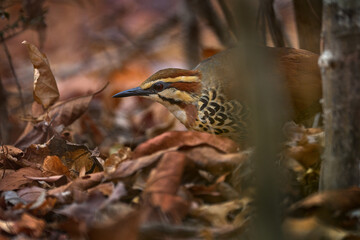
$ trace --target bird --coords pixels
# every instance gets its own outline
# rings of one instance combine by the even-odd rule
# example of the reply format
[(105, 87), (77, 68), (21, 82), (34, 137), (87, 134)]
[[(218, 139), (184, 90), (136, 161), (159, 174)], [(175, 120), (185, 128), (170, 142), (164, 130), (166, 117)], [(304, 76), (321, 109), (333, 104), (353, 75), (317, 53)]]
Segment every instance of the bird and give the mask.
[[(134, 96), (141, 96), (158, 102), (165, 106), (187, 129), (196, 131), (205, 132), (228, 137), (238, 142), (246, 141), (249, 134), (251, 110), (249, 106), (249, 94), (246, 89), (249, 79), (241, 72), (247, 69), (246, 61), (239, 61), (234, 50), (230, 48), (214, 55), (202, 61), (193, 69), (189, 70), (185, 69), (171, 68), (159, 70), (143, 82), (140, 86), (117, 93), (112, 97), (119, 98)], [(288, 93), (292, 110), (292, 119), (296, 122), (301, 122), (311, 117), (316, 113), (321, 111), (320, 100), (322, 96), (321, 76), (318, 64), (318, 55), (306, 50), (290, 48), (262, 47), (262, 50), (271, 55), (275, 62), (277, 76), (282, 79), (285, 91)]]

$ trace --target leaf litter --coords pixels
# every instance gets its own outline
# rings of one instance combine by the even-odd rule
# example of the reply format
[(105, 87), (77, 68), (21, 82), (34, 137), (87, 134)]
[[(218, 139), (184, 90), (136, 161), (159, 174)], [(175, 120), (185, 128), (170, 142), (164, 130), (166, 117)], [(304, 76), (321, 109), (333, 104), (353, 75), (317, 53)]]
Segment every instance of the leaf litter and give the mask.
[[(59, 101), (60, 94), (48, 60), (34, 45), (25, 42), (34, 68), (34, 83), (32, 116), (24, 118), (29, 124), (14, 146), (8, 145), (0, 146), (0, 163), (4, 172), (0, 182), (0, 195), (1, 216), (0, 220), (1, 238), (14, 239), (21, 235), (25, 238), (59, 239), (230, 239), (249, 237), (250, 226), (256, 212), (253, 202), (255, 191), (253, 182), (252, 149), (244, 149), (229, 139), (205, 133), (182, 131), (167, 131), (173, 124), (170, 117), (167, 124), (155, 126), (150, 124), (151, 132), (143, 133), (151, 138), (134, 147), (117, 145), (105, 150), (75, 142), (76, 135), (72, 135), (71, 125), (88, 123), (83, 117), (94, 97), (107, 87), (93, 93), (67, 100)], [(280, 155), (279, 167), (285, 169), (287, 177), (283, 206), (286, 210), (283, 221), (284, 235), (290, 239), (358, 239), (360, 196), (358, 188), (317, 193), (320, 158), (323, 148), (323, 130), (302, 127), (290, 122), (284, 129), (287, 140)], [(139, 126), (144, 119), (154, 117), (151, 112), (144, 112), (133, 122)]]

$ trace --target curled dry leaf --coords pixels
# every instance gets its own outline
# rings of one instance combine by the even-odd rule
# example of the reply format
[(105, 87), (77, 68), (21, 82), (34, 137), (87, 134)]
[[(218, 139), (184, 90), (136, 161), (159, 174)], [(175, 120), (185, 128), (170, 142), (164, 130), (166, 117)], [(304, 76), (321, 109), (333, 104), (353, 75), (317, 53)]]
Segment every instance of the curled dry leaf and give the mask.
[(30, 184), (34, 180), (26, 178), (26, 176), (31, 176), (42, 177), (43, 175), (41, 171), (40, 170), (28, 167), (29, 168), (22, 168), (13, 173), (10, 174), (5, 176), (4, 178), (0, 179), (0, 191), (14, 190), (17, 189), (26, 184)]
[(27, 46), (30, 59), (34, 67), (34, 87), (33, 92), (34, 100), (43, 106), (44, 109), (47, 109), (55, 103), (59, 98), (59, 93), (56, 81), (50, 68), (49, 62), (45, 54), (41, 53), (37, 47), (30, 43), (23, 41), (22, 43)]
[(102, 91), (107, 85), (107, 84), (98, 91), (92, 94), (60, 102), (57, 103), (49, 108), (48, 112), (44, 113), (36, 118), (37, 124), (33, 125), (29, 123), (23, 133), (16, 142), (14, 146), (24, 149), (32, 144), (40, 143), (44, 143), (53, 136), (55, 132), (59, 133), (67, 126), (71, 124), (76, 120), (82, 116), (88, 108), (89, 104), (95, 95)]
[(317, 214), (320, 216), (327, 212), (328, 214), (332, 215), (332, 213), (337, 213), (337, 215), (344, 214), (351, 210), (360, 208), (360, 188), (354, 187), (349, 189), (328, 191), (314, 194), (301, 201), (296, 203), (290, 207), (289, 212), (290, 216), (307, 216), (311, 214)]
[(193, 161), (198, 168), (205, 170), (215, 175), (223, 174), (236, 168), (239, 164), (243, 162), (249, 158), (251, 153), (250, 151), (245, 151), (237, 153), (231, 153), (225, 154), (214, 148), (209, 146), (204, 145), (204, 146), (191, 147), (191, 148), (184, 147), (180, 149), (185, 153), (189, 159)]
[(132, 153), (130, 148), (122, 146), (119, 149), (117, 152), (112, 154), (105, 160), (104, 164), (104, 168), (105, 172), (109, 174), (115, 171), (118, 165), (122, 162), (129, 158), (131, 158), (130, 157)]
[(171, 148), (164, 151), (160, 151), (147, 156), (144, 156), (136, 159), (124, 161), (119, 164), (115, 171), (110, 174), (107, 176), (107, 180), (112, 180), (124, 178), (130, 176), (135, 173), (144, 168), (148, 167), (158, 161), (165, 152), (175, 150), (175, 148)]
[(227, 138), (222, 137), (202, 132), (196, 132), (188, 131), (180, 132), (173, 131), (175, 132), (167, 132), (161, 135), (149, 140), (144, 143), (140, 145), (134, 150), (133, 157), (134, 159), (142, 156), (149, 155), (155, 152), (173, 147), (191, 146), (195, 146), (203, 144), (205, 145), (209, 145), (223, 152), (230, 153), (236, 152), (239, 146), (233, 141)]
[(285, 127), (285, 132), (289, 140), (286, 142), (287, 148), (285, 151), (285, 155), (289, 158), (293, 158), (306, 168), (310, 168), (317, 164), (321, 161), (321, 155), (323, 151), (324, 145), (324, 134), (323, 130), (315, 128), (311, 128), (307, 129), (303, 127), (299, 126), (294, 123), (287, 123)]
[[(151, 207), (150, 215), (147, 215), (146, 220), (153, 220), (161, 220), (161, 217), (165, 215), (168, 221), (176, 222), (180, 222), (187, 213), (189, 208), (189, 202), (177, 195), (186, 161), (186, 157), (184, 154), (177, 152), (169, 152), (164, 154), (157, 167), (151, 173), (144, 192), (144, 196), (145, 206)], [(157, 212), (160, 207), (161, 213)]]
[(0, 147), (0, 160), (2, 161), (6, 159), (12, 160), (13, 161), (17, 161), (18, 158), (22, 157), (24, 153), (23, 152), (22, 150), (13, 146), (9, 145), (3, 145), (1, 146)]
[(56, 175), (52, 176), (44, 177), (39, 177), (25, 176), (26, 178), (37, 181), (43, 181), (48, 183), (52, 183), (57, 187), (66, 184), (68, 182), (68, 178), (64, 175)]
[(87, 190), (88, 193), (100, 192), (105, 196), (110, 196), (114, 189), (114, 184), (111, 182), (106, 182), (108, 183), (103, 183), (96, 186)]
[(38, 187), (34, 186), (32, 187), (24, 188), (18, 191), (17, 192), (18, 196), (23, 200), (28, 203), (36, 201), (41, 194), (46, 191), (45, 189)]
[(284, 234), (286, 238), (284, 239), (301, 240), (309, 240), (307, 239), (316, 240), (335, 240), (360, 239), (360, 237), (358, 234), (356, 235), (352, 232), (348, 231), (328, 225), (319, 219), (314, 216), (303, 218), (287, 218), (284, 222), (283, 226)]
[(0, 220), (0, 229), (10, 234), (17, 235), (22, 233), (28, 235), (32, 237), (40, 237), (42, 234), (45, 226), (45, 222), (42, 220), (34, 217), (26, 213), (24, 213), (19, 220), (15, 221), (6, 221)]
[(190, 211), (190, 215), (200, 219), (204, 220), (209, 223), (213, 226), (222, 227), (235, 224), (237, 226), (239, 226), (247, 221), (248, 216), (252, 210), (251, 206), (250, 208), (251, 199), (245, 197), (241, 199), (236, 199), (232, 201), (217, 204), (209, 205), (203, 205), (197, 208)]
[(49, 195), (60, 196), (65, 192), (75, 190), (73, 189), (84, 191), (97, 185), (104, 179), (104, 174), (103, 172), (99, 172), (97, 173), (89, 174), (82, 177), (76, 179), (70, 182), (66, 185), (61, 186), (50, 190), (48, 192)]
[(31, 129), (27, 131), (25, 128), (26, 133), (21, 135), (17, 140), (15, 144), (15, 146), (21, 149), (24, 149), (31, 145), (31, 144), (42, 143), (46, 142), (54, 133), (53, 129), (49, 124), (48, 122), (44, 121), (33, 125), (29, 122), (27, 129)]
[(69, 176), (70, 173), (68, 168), (64, 165), (58, 156), (47, 156), (44, 160), (42, 167), (44, 171), (46, 171), (52, 174), (53, 175), (65, 175)]
[(59, 137), (55, 136), (47, 144), (48, 148), (50, 151), (50, 155), (55, 155), (59, 157), (62, 161), (65, 166), (70, 170), (74, 170), (75, 172), (79, 173), (84, 166), (87, 173), (98, 172), (102, 170), (102, 165), (98, 162), (97, 157), (99, 153), (95, 151), (91, 151), (86, 145), (70, 143), (63, 139)]
[[(62, 125), (65, 127), (69, 125), (79, 118), (79, 117), (83, 115), (88, 108), (89, 104), (93, 98), (94, 95), (88, 95), (60, 102), (59, 102), (53, 106), (49, 109), (49, 115), (51, 119), (54, 119), (53, 125), (58, 126)], [(45, 118), (46, 117), (44, 114), (41, 118)]]

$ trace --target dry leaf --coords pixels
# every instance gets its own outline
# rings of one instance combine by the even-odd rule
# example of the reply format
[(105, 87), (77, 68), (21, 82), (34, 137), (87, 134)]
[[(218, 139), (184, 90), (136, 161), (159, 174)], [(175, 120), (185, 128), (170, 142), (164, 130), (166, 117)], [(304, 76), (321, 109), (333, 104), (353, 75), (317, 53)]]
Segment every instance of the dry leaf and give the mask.
[[(53, 106), (49, 109), (49, 115), (51, 119), (54, 119), (53, 125), (58, 126), (62, 125), (65, 127), (69, 125), (79, 118), (79, 117), (83, 115), (84, 113), (88, 108), (89, 104), (93, 98), (94, 95), (88, 95), (60, 102), (59, 102)], [(44, 119), (47, 115), (44, 115), (40, 118)]]
[[(145, 206), (149, 206), (151, 209), (150, 214), (148, 214), (146, 218), (148, 221), (156, 219), (161, 219), (163, 215), (167, 216), (166, 219), (171, 222), (181, 222), (182, 218), (187, 214), (189, 207), (189, 202), (181, 197), (177, 195), (186, 161), (186, 157), (184, 154), (176, 152), (169, 152), (164, 154), (156, 169), (152, 171), (148, 180), (147, 185), (143, 194), (145, 203)], [(162, 212), (156, 217), (158, 209)]]
[(45, 54), (41, 53), (37, 47), (30, 43), (23, 41), (22, 43), (26, 45), (29, 53), (30, 59), (34, 67), (34, 88), (33, 92), (34, 100), (38, 103), (42, 105), (44, 109), (47, 109), (55, 103), (59, 98), (59, 93), (56, 81), (50, 68), (49, 62)]
[(93, 226), (89, 229), (89, 233), (88, 235), (90, 240), (106, 239), (109, 240), (118, 240), (120, 235), (121, 239), (134, 240), (138, 239), (138, 229), (141, 222), (141, 216), (140, 212), (134, 212), (128, 214), (125, 216), (121, 216), (114, 219), (110, 222), (106, 223), (102, 222)]
[(44, 160), (43, 164), (42, 166), (43, 170), (47, 171), (56, 175), (64, 175), (69, 176), (69, 170), (62, 162), (58, 156), (47, 156)]
[(124, 178), (132, 175), (144, 168), (148, 167), (159, 160), (164, 153), (166, 152), (175, 150), (175, 148), (171, 148), (173, 149), (168, 149), (164, 151), (160, 151), (147, 156), (144, 156), (137, 159), (124, 161), (119, 164), (115, 171), (108, 175), (107, 178), (108, 180), (112, 180)]
[(23, 152), (22, 150), (13, 146), (9, 145), (3, 145), (1, 146), (0, 147), (0, 159), (3, 160), (4, 158), (7, 159), (14, 161), (17, 161), (18, 158), (22, 157), (24, 153)]
[(50, 151), (50, 155), (54, 155), (58, 156), (69, 170), (73, 170), (78, 173), (80, 172), (84, 166), (87, 173), (97, 172), (103, 170), (102, 165), (98, 162), (97, 157), (99, 153), (95, 151), (91, 151), (86, 145), (80, 144), (76, 144), (68, 142), (61, 138), (56, 136), (51, 139), (47, 144), (48, 148)]
[(32, 237), (40, 237), (42, 234), (45, 226), (45, 222), (42, 220), (34, 217), (26, 213), (24, 213), (19, 220), (15, 221), (6, 221), (0, 220), (0, 229), (10, 234), (17, 235), (21, 233), (26, 234)]
[(333, 215), (333, 213), (337, 213), (337, 215), (341, 215), (346, 213), (351, 210), (360, 208), (360, 188), (354, 187), (349, 189), (328, 191), (314, 194), (301, 201), (296, 203), (289, 208), (289, 214), (292, 216), (307, 216), (311, 214), (316, 214), (319, 216), (323, 215), (328, 216)]
[(0, 191), (14, 190), (19, 188), (24, 185), (33, 182), (33, 180), (31, 179), (26, 178), (25, 176), (33, 176), (42, 177), (43, 175), (40, 170), (32, 168), (21, 168), (15, 172), (5, 176), (4, 178), (0, 179)]
[(190, 215), (195, 216), (193, 217), (199, 218), (208, 222), (213, 226), (222, 227), (232, 225), (234, 224), (238, 226), (246, 222), (249, 214), (251, 210), (250, 204), (252, 201), (248, 198), (241, 199), (237, 199), (232, 201), (216, 204), (210, 205), (201, 205), (200, 207), (191, 210)]
[(17, 193), (20, 198), (28, 203), (36, 201), (40, 195), (46, 191), (45, 189), (38, 187), (34, 186), (32, 187), (24, 188), (18, 191), (17, 192)]
[(70, 191), (75, 189), (84, 191), (97, 185), (104, 179), (104, 172), (99, 172), (97, 173), (89, 174), (82, 177), (76, 179), (70, 182), (66, 185), (55, 188), (48, 191), (48, 194), (51, 195), (57, 196), (62, 194), (63, 192)]
[(326, 224), (317, 218), (313, 216), (309, 217), (297, 219), (299, 218), (287, 218), (283, 224), (283, 228), (285, 235), (286, 239), (299, 240), (309, 240), (307, 239), (316, 240), (353, 240), (360, 239), (360, 235), (356, 235), (350, 231), (346, 231)]
[(191, 146), (195, 146), (203, 144), (211, 146), (223, 152), (230, 153), (236, 152), (238, 148), (237, 144), (231, 140), (227, 138), (214, 135), (202, 132), (184, 131), (186, 132), (167, 132), (148, 141), (140, 145), (135, 149), (132, 157), (135, 159), (141, 156), (149, 155), (155, 152), (173, 147)]
[(181, 149), (186, 154), (189, 159), (193, 161), (198, 168), (205, 170), (215, 175), (223, 174), (234, 169), (241, 163), (245, 161), (250, 157), (251, 151), (245, 151), (237, 153), (231, 153), (225, 154), (217, 150), (212, 147), (204, 145), (206, 146), (201, 146), (193, 147), (189, 148), (185, 147)]

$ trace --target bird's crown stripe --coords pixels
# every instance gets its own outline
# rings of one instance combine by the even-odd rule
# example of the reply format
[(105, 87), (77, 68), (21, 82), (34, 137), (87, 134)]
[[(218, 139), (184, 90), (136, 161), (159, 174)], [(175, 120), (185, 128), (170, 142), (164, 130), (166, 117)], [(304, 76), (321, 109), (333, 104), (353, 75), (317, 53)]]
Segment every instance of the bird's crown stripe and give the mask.
[(171, 78), (164, 78), (155, 80), (150, 82), (145, 83), (140, 87), (143, 89), (147, 89), (151, 87), (154, 84), (158, 82), (164, 82), (168, 83), (175, 82), (200, 82), (200, 81), (199, 77), (195, 76), (177, 76), (179, 77)]

